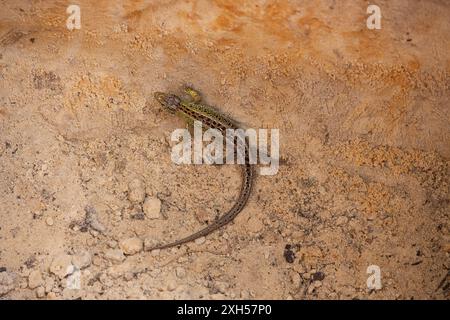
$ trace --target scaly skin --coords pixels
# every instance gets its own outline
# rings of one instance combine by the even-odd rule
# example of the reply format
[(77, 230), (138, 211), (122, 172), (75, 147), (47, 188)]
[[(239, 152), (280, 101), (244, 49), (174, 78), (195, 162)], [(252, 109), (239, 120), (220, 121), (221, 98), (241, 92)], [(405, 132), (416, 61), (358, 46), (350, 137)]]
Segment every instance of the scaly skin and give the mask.
[[(201, 121), (203, 126), (219, 130), (225, 138), (227, 129), (238, 129), (237, 125), (234, 121), (223, 115), (209, 106), (200, 103), (201, 99), (200, 93), (191, 88), (187, 87), (184, 91), (190, 96), (192, 101), (183, 100), (176, 96), (176, 95), (158, 92), (154, 94), (155, 98), (170, 112), (182, 117), (189, 125), (193, 124), (195, 120)], [(156, 246), (148, 250), (163, 249), (181, 245), (182, 244), (193, 241), (198, 238), (206, 236), (232, 221), (242, 210), (245, 206), (250, 195), (253, 183), (253, 176), (254, 172), (253, 167), (249, 162), (249, 150), (248, 141), (245, 141), (245, 164), (242, 165), (242, 183), (239, 198), (231, 209), (218, 219), (206, 227), (191, 235), (171, 243)]]

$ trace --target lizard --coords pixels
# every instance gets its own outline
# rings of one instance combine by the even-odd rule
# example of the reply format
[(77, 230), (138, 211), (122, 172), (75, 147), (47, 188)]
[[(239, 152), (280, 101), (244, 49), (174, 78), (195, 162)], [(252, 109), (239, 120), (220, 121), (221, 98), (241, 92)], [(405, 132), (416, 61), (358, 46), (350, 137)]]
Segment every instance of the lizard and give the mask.
[[(230, 118), (224, 115), (212, 107), (203, 103), (201, 95), (198, 91), (190, 87), (185, 87), (184, 90), (190, 99), (182, 99), (176, 95), (170, 93), (156, 92), (154, 94), (155, 99), (169, 112), (182, 118), (187, 122), (188, 126), (192, 126), (195, 121), (201, 121), (203, 126), (210, 128), (219, 130), (225, 138), (227, 129), (237, 129), (239, 128), (236, 122)], [(242, 182), (238, 199), (230, 210), (201, 230), (179, 240), (166, 244), (158, 245), (151, 248), (148, 251), (159, 249), (164, 249), (181, 245), (195, 240), (199, 238), (204, 237), (226, 225), (233, 220), (244, 208), (250, 196), (253, 184), (254, 176), (254, 169), (252, 164), (250, 164), (249, 157), (250, 150), (247, 139), (244, 144), (244, 163), (242, 166)]]

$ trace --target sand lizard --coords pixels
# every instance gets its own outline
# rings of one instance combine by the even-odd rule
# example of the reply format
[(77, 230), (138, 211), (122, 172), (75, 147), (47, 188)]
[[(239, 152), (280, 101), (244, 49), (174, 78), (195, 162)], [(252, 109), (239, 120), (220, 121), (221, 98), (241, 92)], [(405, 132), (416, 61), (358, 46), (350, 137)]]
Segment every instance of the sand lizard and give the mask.
[[(190, 100), (184, 100), (173, 94), (158, 92), (154, 94), (155, 99), (167, 110), (172, 113), (183, 118), (189, 125), (193, 125), (194, 121), (201, 121), (203, 126), (210, 128), (219, 130), (225, 138), (227, 129), (238, 129), (237, 124), (231, 119), (209, 106), (201, 103), (201, 96), (199, 92), (191, 88), (187, 87), (185, 91), (189, 96)], [(248, 142), (246, 139), (244, 150), (244, 163), (242, 166), (242, 183), (240, 193), (236, 202), (229, 211), (206, 227), (191, 235), (171, 243), (156, 246), (148, 250), (163, 249), (180, 245), (197, 239), (206, 236), (232, 221), (242, 210), (246, 205), (252, 189), (254, 172), (253, 165), (249, 163), (249, 149)]]

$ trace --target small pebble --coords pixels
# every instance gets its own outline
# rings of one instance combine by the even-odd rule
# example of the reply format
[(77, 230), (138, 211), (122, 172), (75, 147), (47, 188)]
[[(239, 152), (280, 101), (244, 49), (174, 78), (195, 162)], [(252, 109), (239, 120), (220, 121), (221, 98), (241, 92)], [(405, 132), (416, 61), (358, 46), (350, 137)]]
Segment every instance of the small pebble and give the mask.
[(287, 263), (293, 263), (295, 259), (295, 254), (292, 250), (292, 246), (288, 244), (285, 247), (283, 255)]
[(124, 254), (128, 255), (132, 255), (137, 253), (141, 251), (143, 248), (143, 242), (140, 238), (134, 237), (122, 240), (119, 244), (120, 249), (122, 250)]
[(185, 277), (186, 276), (186, 272), (184, 268), (180, 267), (177, 267), (176, 269), (176, 273), (177, 277), (181, 279)]
[(313, 281), (321, 281), (325, 278), (325, 274), (323, 272), (319, 271), (317, 273), (314, 269), (314, 272), (310, 272), (312, 273), (311, 277)]
[(105, 258), (114, 262), (121, 262), (125, 260), (125, 256), (122, 251), (123, 250), (117, 249), (110, 249), (105, 252)]
[(117, 241), (113, 240), (109, 240), (111, 241), (108, 241), (108, 246), (111, 248), (116, 248), (117, 246)]
[(96, 255), (92, 258), (92, 264), (96, 266), (102, 266), (103, 264), (103, 260), (100, 256)]
[(206, 239), (205, 237), (201, 237), (195, 240), (195, 244), (200, 245), (204, 243), (205, 243)]
[(85, 218), (86, 222), (90, 225), (91, 228), (101, 233), (103, 233), (106, 231), (106, 227), (99, 221), (98, 216), (96, 209), (92, 206), (91, 205), (87, 205), (86, 207), (85, 205), (85, 214), (86, 214)]
[(167, 283), (167, 290), (169, 291), (173, 291), (177, 288), (177, 284), (175, 280), (169, 280)]
[(45, 279), (45, 291), (46, 293), (51, 292), (54, 287), (55, 283), (54, 279), (51, 277), (49, 277)]
[(72, 258), (72, 264), (80, 270), (85, 268), (91, 265), (92, 261), (91, 255), (88, 251), (84, 251), (80, 253), (75, 255)]
[(30, 289), (34, 289), (42, 285), (43, 285), (44, 281), (41, 273), (39, 270), (34, 270), (32, 271), (31, 271), (28, 277), (28, 286)]
[(99, 232), (93, 229), (89, 230), (90, 233), (94, 238), (98, 236), (99, 234)]
[(56, 300), (57, 298), (57, 296), (55, 292), (49, 292), (47, 295), (47, 299), (50, 300)]
[(44, 287), (40, 286), (36, 289), (36, 294), (37, 298), (43, 298), (45, 295), (45, 291)]
[(147, 218), (152, 219), (157, 219), (161, 217), (161, 202), (162, 201), (157, 198), (151, 198), (147, 197), (143, 205), (143, 210)]
[(54, 223), (53, 219), (50, 217), (49, 216), (46, 220), (46, 224), (49, 226), (52, 226)]
[(74, 272), (74, 267), (72, 264), (72, 257), (69, 255), (65, 254), (61, 254), (53, 258), (50, 267), (50, 272), (56, 275), (61, 279)]

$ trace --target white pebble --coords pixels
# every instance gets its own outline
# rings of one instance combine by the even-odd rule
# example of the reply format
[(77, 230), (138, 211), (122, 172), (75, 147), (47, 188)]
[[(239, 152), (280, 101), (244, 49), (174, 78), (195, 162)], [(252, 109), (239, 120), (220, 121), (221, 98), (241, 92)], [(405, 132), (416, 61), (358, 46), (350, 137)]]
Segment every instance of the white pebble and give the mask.
[(180, 267), (177, 267), (176, 269), (176, 273), (177, 277), (181, 279), (185, 277), (186, 276), (186, 272), (184, 268)]
[(70, 255), (64, 254), (60, 254), (54, 258), (50, 266), (50, 272), (51, 272), (56, 275), (61, 279), (74, 272), (74, 268), (72, 264), (72, 258)]
[(54, 224), (54, 220), (50, 217), (49, 216), (46, 220), (46, 223), (48, 226), (52, 226)]
[(44, 287), (41, 286), (36, 289), (36, 294), (37, 298), (43, 298), (45, 295), (45, 291)]
[(35, 270), (31, 271), (28, 277), (28, 286), (30, 289), (34, 289), (40, 286), (44, 283), (41, 272), (38, 270)]
[(131, 255), (135, 254), (139, 252), (143, 249), (143, 242), (140, 238), (134, 237), (122, 240), (119, 244), (120, 249), (127, 255)]
[(121, 262), (125, 260), (125, 256), (122, 251), (123, 250), (117, 249), (110, 249), (105, 252), (105, 258), (114, 262)]
[(143, 205), (143, 210), (146, 216), (150, 219), (156, 219), (160, 218), (161, 206), (161, 201), (157, 198), (151, 198), (147, 197)]
[(196, 238), (195, 242), (197, 245), (201, 245), (201, 244), (205, 243), (206, 239), (205, 237), (201, 237), (197, 239)]
[(72, 257), (72, 262), (74, 266), (81, 270), (91, 265), (92, 261), (91, 254), (87, 251), (83, 251), (77, 254)]

